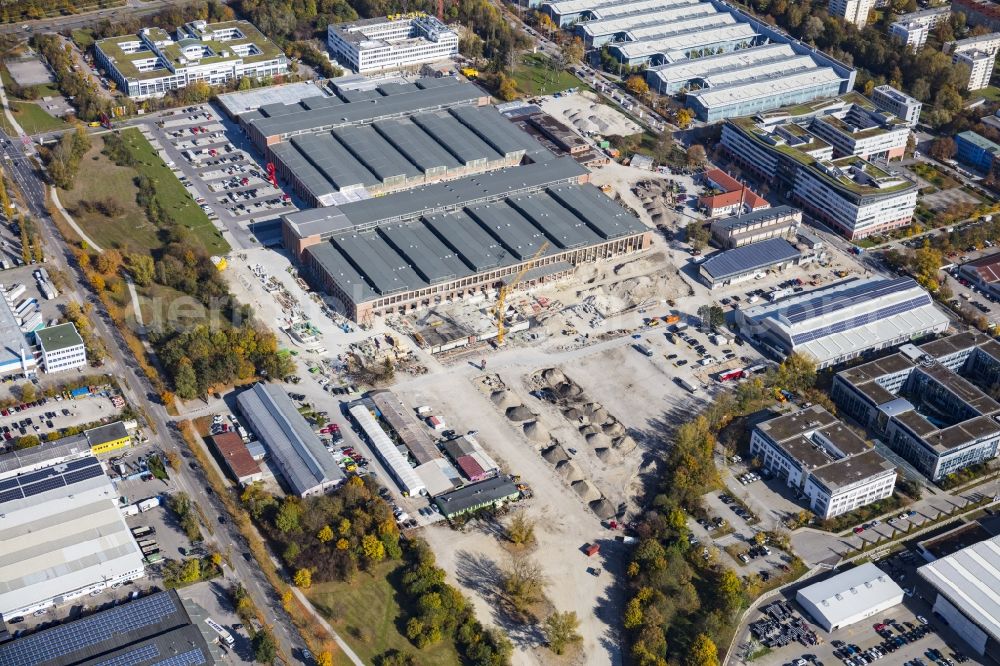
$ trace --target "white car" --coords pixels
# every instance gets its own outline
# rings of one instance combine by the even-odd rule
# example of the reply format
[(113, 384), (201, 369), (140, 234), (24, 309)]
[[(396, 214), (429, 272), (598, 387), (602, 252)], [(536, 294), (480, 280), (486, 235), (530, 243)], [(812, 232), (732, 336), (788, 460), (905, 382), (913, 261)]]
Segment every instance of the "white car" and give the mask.
[(926, 618), (920, 615), (919, 615), (915, 617), (920, 623), (925, 625), (929, 623), (928, 622)]

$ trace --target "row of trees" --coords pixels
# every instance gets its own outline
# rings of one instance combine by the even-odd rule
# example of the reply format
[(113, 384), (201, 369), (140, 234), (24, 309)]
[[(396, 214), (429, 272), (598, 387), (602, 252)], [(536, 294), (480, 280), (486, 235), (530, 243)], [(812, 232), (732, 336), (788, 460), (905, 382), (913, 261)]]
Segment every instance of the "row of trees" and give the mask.
[(75, 301), (69, 301), (64, 307), (64, 316), (69, 322), (73, 323), (83, 340), (88, 360), (92, 365), (100, 364), (107, 356), (107, 350), (103, 340), (95, 335), (91, 323), (94, 313), (92, 304), (88, 302), (82, 305)]
[[(963, 110), (962, 92), (968, 79), (969, 69), (952, 64), (951, 57), (941, 52), (939, 47), (942, 42), (981, 32), (979, 28), (970, 33), (966, 28), (964, 14), (955, 14), (936, 28), (930, 44), (918, 52), (903, 47), (888, 34), (888, 24), (895, 20), (893, 12), (886, 12), (884, 20), (871, 23), (860, 29), (838, 17), (829, 14), (825, 0), (805, 0), (798, 2), (783, 0), (748, 0), (747, 5), (755, 12), (776, 23), (794, 36), (812, 44), (843, 62), (859, 69), (858, 85), (867, 94), (875, 85), (886, 83), (906, 91), (929, 106), (923, 120), (936, 127), (948, 124)], [(901, 6), (910, 3), (896, 3)]]
[[(405, 632), (418, 650), (449, 638), (454, 640), (468, 663), (480, 666), (502, 666), (509, 663), (511, 646), (502, 636), (485, 628), (476, 620), (471, 606), (458, 590), (446, 583), (444, 571), (436, 566), (433, 554), (425, 542), (402, 540), (390, 506), (378, 496), (376, 483), (368, 478), (353, 477), (331, 494), (306, 498), (287, 497), (280, 499), (266, 492), (261, 484), (250, 485), (242, 493), (241, 502), (279, 552), (296, 585), (305, 589), (316, 583), (351, 580), (359, 570), (368, 570), (385, 561), (405, 561), (400, 592), (408, 598), (401, 606), (408, 609)], [(378, 661), (385, 664), (408, 663), (406, 654), (386, 654)]]
[(91, 146), (90, 138), (83, 126), (79, 125), (71, 132), (66, 132), (62, 134), (59, 141), (53, 148), (43, 149), (43, 156), (49, 176), (54, 185), (64, 190), (71, 190), (73, 186), (82, 159)]
[(0, 23), (8, 23), (39, 19), (44, 17), (74, 14), (83, 9), (90, 10), (118, 6), (124, 4), (123, 0), (7, 0), (0, 8)]
[(632, 659), (640, 666), (660, 666), (669, 660), (689, 666), (715, 666), (718, 662), (717, 643), (728, 641), (739, 613), (756, 593), (756, 582), (747, 583), (731, 569), (716, 564), (694, 553), (688, 542), (687, 517), (700, 511), (701, 496), (721, 484), (714, 459), (718, 432), (731, 424), (736, 418), (773, 404), (776, 386), (799, 392), (813, 391), (816, 380), (815, 364), (804, 357), (793, 355), (773, 373), (742, 383), (735, 392), (723, 392), (702, 414), (692, 419), (687, 413), (674, 415), (679, 425), (672, 437), (656, 492), (635, 528), (639, 542), (627, 567), (629, 597), (624, 612), (624, 625), (630, 637)]
[[(73, 70), (72, 47), (69, 43), (64, 44), (60, 36), (54, 33), (36, 34), (33, 38), (33, 45), (50, 65), (54, 73), (59, 90), (67, 97), (73, 100), (77, 117), (87, 121), (95, 121), (100, 119), (102, 113), (110, 114), (111, 100), (98, 94), (94, 83), (82, 74)], [(126, 100), (117, 103), (134, 110), (134, 105), (131, 101)]]

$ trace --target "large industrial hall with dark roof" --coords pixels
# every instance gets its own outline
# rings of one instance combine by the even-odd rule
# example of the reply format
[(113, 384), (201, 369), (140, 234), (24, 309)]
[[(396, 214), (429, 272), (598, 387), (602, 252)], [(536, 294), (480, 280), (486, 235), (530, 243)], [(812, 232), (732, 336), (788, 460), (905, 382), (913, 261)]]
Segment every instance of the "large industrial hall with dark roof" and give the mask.
[(341, 300), (348, 316), (361, 322), (370, 314), (381, 315), (490, 292), (530, 263), (531, 268), (521, 283), (531, 284), (569, 272), (578, 264), (645, 249), (651, 241), (648, 229), (634, 216), (586, 181), (588, 172), (568, 156), (548, 162), (510, 168), (371, 199), (290, 214), (284, 217), (285, 244), (306, 267), (310, 275), (325, 289)]
[(589, 183), (589, 171), (570, 155), (551, 149), (489, 105), (490, 97), (474, 84), (447, 77), (418, 79), (411, 83), (381, 83), (363, 91), (334, 85), (334, 95), (289, 97), (237, 113), (241, 126), (279, 174), (312, 208), (282, 216), (282, 240), (313, 284), (342, 301), (344, 313), (357, 321), (470, 297), (489, 296), (524, 270), (520, 284), (528, 286), (569, 274), (576, 265), (646, 249), (651, 241), (650, 231), (634, 215)]

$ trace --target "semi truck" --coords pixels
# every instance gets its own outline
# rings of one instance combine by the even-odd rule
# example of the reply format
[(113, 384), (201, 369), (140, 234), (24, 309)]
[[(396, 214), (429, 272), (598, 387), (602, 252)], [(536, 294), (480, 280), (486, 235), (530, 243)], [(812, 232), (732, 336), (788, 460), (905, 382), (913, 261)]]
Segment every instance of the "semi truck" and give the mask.
[(228, 646), (234, 645), (235, 641), (234, 637), (224, 628), (217, 622), (210, 618), (206, 618), (205, 623), (220, 637), (218, 638)]
[(680, 377), (676, 377), (675, 382), (680, 386), (692, 394), (696, 394), (699, 388), (686, 379)]
[(155, 533), (155, 529), (149, 526), (138, 526), (140, 527), (133, 528), (132, 531), (133, 536), (138, 539)]

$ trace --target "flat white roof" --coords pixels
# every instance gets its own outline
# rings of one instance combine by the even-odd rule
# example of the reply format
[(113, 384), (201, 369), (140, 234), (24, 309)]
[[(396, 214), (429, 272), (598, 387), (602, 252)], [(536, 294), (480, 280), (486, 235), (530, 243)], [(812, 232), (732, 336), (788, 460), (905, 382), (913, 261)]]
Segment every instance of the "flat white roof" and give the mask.
[(868, 609), (880, 606), (895, 600), (901, 600), (904, 592), (890, 577), (875, 565), (869, 562), (815, 584), (806, 587), (798, 591), (797, 598), (806, 600), (822, 614), (830, 626), (838, 626)]
[(417, 494), (426, 489), (424, 484), (414, 469), (403, 456), (383, 429), (375, 420), (368, 408), (363, 405), (356, 405), (348, 410), (364, 432), (384, 463), (389, 466), (402, 490), (411, 495)]
[(734, 25), (738, 23), (731, 14), (715, 12), (707, 15), (685, 17), (669, 23), (635, 27), (628, 31), (629, 40), (635, 42), (677, 36), (681, 33), (718, 26)]
[(690, 4), (681, 5), (656, 11), (629, 15), (608, 20), (597, 20), (584, 23), (581, 28), (585, 33), (591, 36), (609, 35), (647, 26), (658, 26), (660, 30), (666, 32), (669, 27), (669, 23), (676, 20), (719, 13), (712, 4), (694, 1)]
[(918, 574), (932, 585), (958, 609), (995, 640), (1000, 640), (1000, 535), (970, 546), (918, 569)]
[[(616, 44), (613, 46), (626, 58), (631, 59), (678, 50), (682, 50), (742, 39), (750, 39), (757, 34), (755, 30), (749, 23), (735, 23), (731, 15), (724, 14), (730, 18), (729, 25), (723, 25), (704, 30), (699, 30), (688, 33), (641, 41)], [(703, 21), (708, 22), (716, 17), (706, 17)]]
[(622, 4), (621, 0), (564, 0), (557, 2), (547, 2), (543, 3), (542, 7), (549, 7), (552, 12), (561, 15), (579, 13), (588, 10), (593, 10), (609, 6), (618, 6)]
[(760, 79), (770, 79), (779, 74), (791, 75), (797, 73), (818, 69), (818, 66), (811, 56), (807, 55), (796, 56), (796, 57), (752, 65), (736, 70), (731, 70), (709, 75), (706, 79), (707, 86), (714, 88), (728, 85), (737, 84), (751, 83)]
[(686, 81), (704, 76), (714, 71), (734, 69), (750, 67), (762, 62), (780, 58), (789, 58), (795, 56), (795, 50), (788, 44), (780, 44), (775, 43), (749, 49), (742, 49), (728, 53), (690, 60), (684, 60), (652, 67), (647, 70), (666, 82), (675, 81)]
[(831, 68), (819, 68), (785, 76), (778, 76), (729, 85), (724, 87), (703, 89), (689, 93), (705, 108), (718, 108), (741, 102), (773, 96), (780, 93), (840, 81), (841, 77)]
[(21, 499), (3, 502), (0, 523), (0, 613), (5, 615), (143, 568), (143, 557), (117, 505), (118, 494), (104, 473)]
[(593, 12), (601, 17), (596, 20), (605, 20), (617, 17), (645, 12), (649, 10), (686, 4), (690, 4), (694, 1), (700, 0), (635, 0), (631, 2), (623, 2), (622, 3), (603, 7)]

